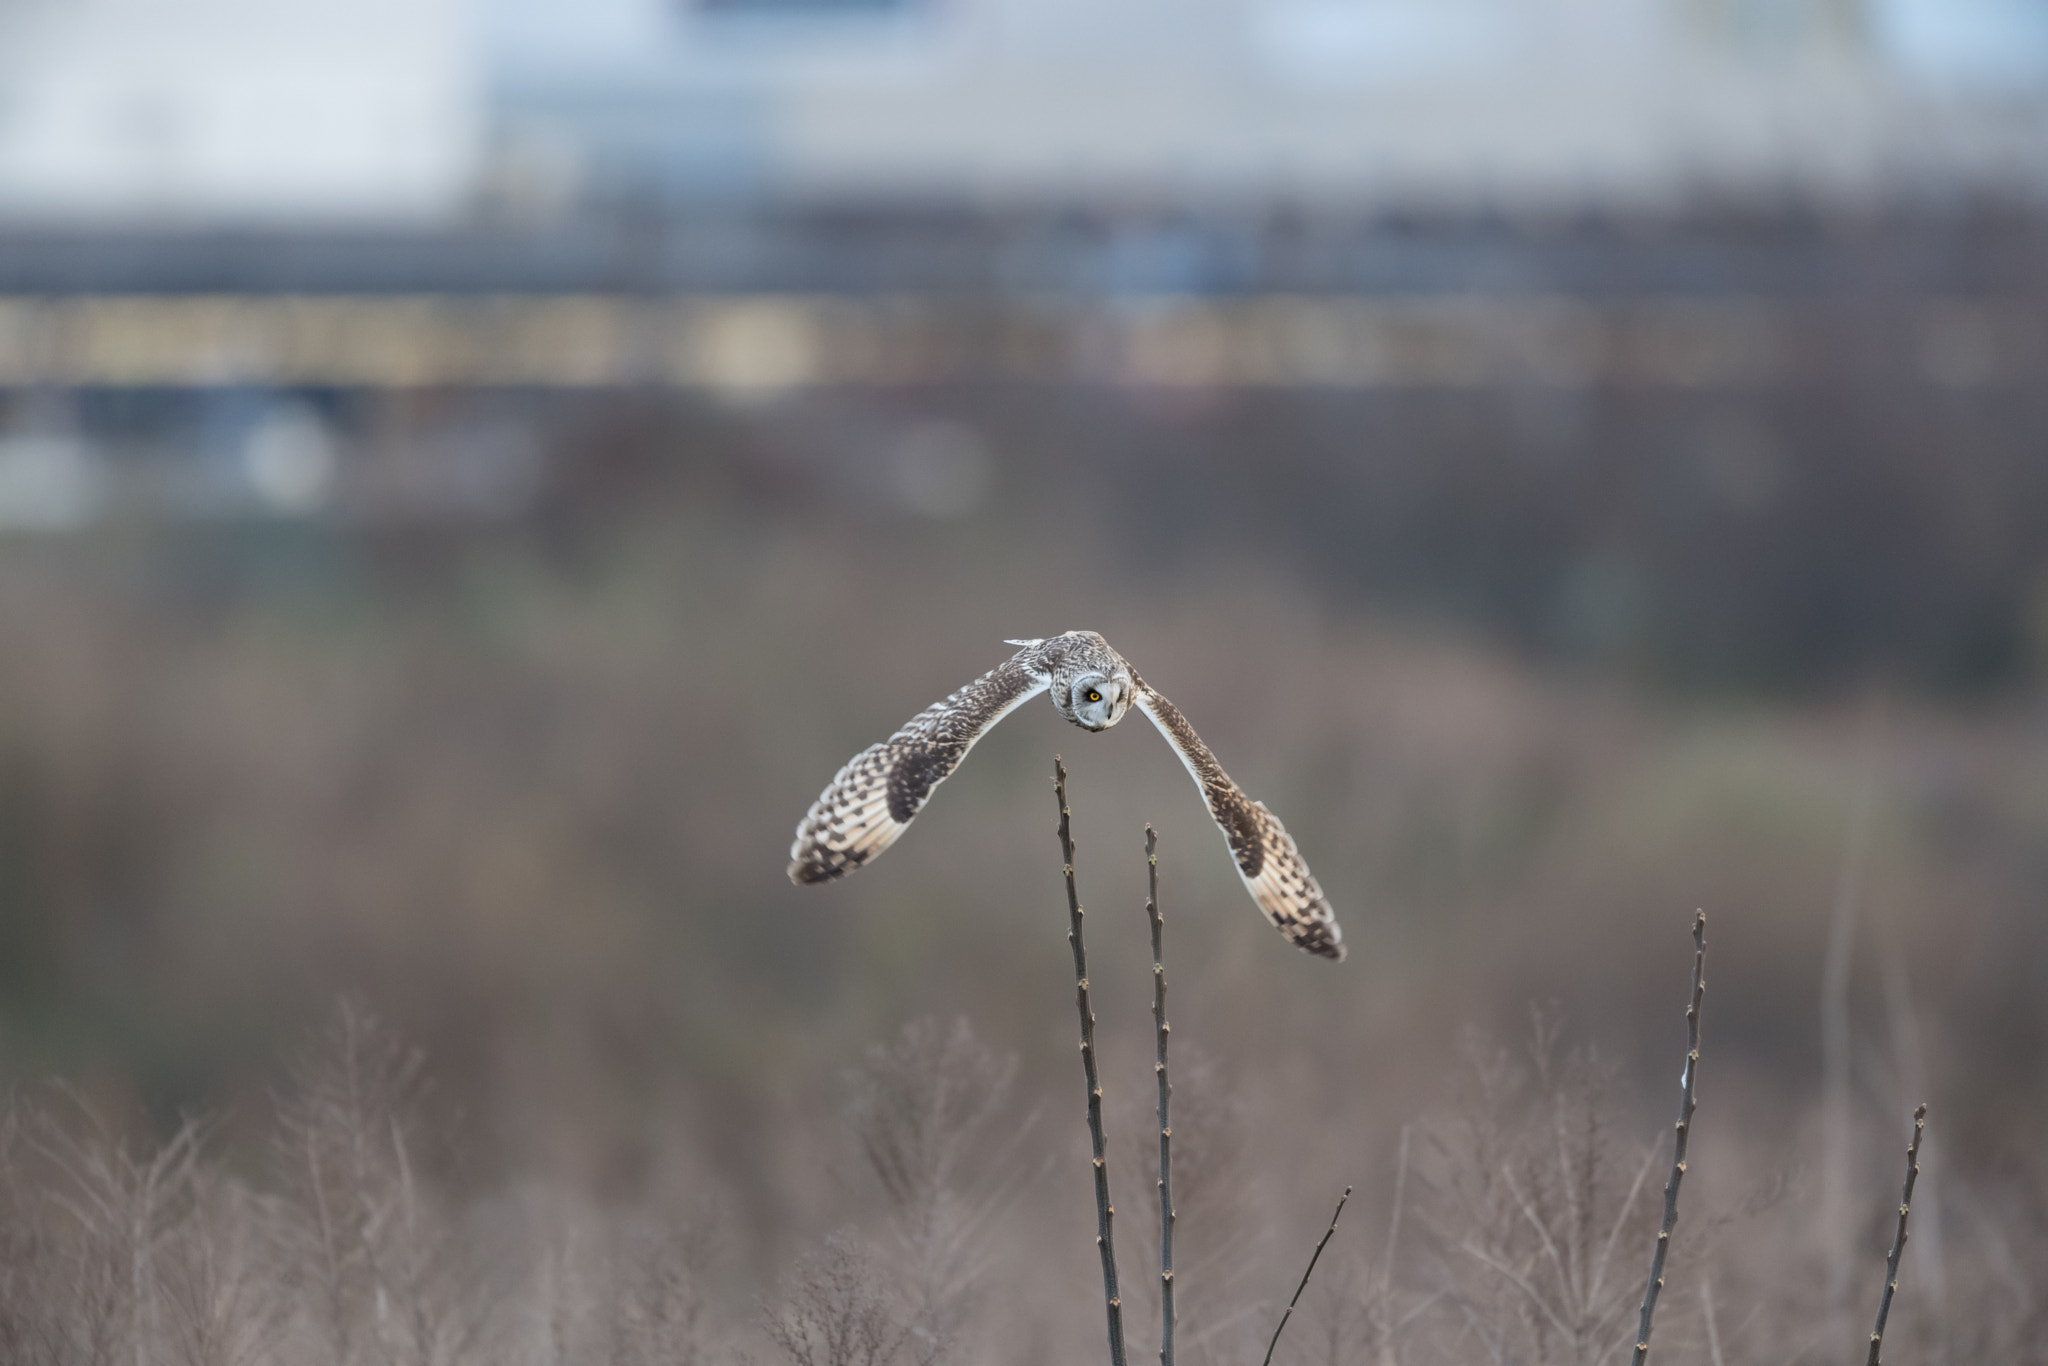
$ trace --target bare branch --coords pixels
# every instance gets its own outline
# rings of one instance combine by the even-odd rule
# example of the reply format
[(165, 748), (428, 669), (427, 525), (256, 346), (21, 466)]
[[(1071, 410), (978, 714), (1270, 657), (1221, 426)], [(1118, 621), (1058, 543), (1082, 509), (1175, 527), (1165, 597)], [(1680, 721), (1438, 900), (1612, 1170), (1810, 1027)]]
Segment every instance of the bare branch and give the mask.
[(1175, 1292), (1173, 1261), (1173, 1236), (1176, 1214), (1172, 1198), (1171, 1163), (1170, 1085), (1168, 1067), (1169, 1024), (1165, 1015), (1166, 987), (1163, 964), (1163, 916), (1158, 903), (1158, 861), (1156, 853), (1157, 834), (1148, 823), (1146, 830), (1146, 849), (1148, 864), (1148, 914), (1153, 954), (1159, 1172), (1157, 1191), (1159, 1211), (1162, 1336), (1160, 1352), (1160, 1366), (1174, 1366)]
[(1126, 1366), (1126, 1361), (1113, 1241), (1113, 1208), (1109, 1194), (1102, 1115), (1102, 1094), (1098, 1074), (1083, 933), (1084, 912), (1080, 903), (1075, 880), (1071, 817), (1066, 791), (1066, 772), (1059, 756), (1055, 758), (1055, 781), (1060, 813), (1058, 828), (1070, 914), (1070, 939), (1077, 981), (1077, 1004), (1081, 1033), (1081, 1050), (1088, 1093), (1087, 1114), (1091, 1139), (1098, 1222), (1098, 1243), (1101, 1259), (1106, 1305), (1107, 1330), (1112, 1366)]
[(1671, 1236), (1677, 1220), (1677, 1198), (1685, 1170), (1689, 1131), (1696, 1104), (1696, 1086), (1700, 1047), (1700, 1014), (1704, 990), (1705, 912), (1697, 911), (1694, 924), (1695, 962), (1691, 997), (1687, 1013), (1688, 1049), (1681, 1079), (1682, 1092), (1681, 1111), (1675, 1130), (1673, 1169), (1665, 1193), (1665, 1208), (1642, 1306), (1633, 1359), (1634, 1366), (1642, 1366), (1646, 1360), (1657, 1301), (1664, 1284), (1664, 1272)]
[(1277, 1343), (1303, 1292), (1323, 1251), (1333, 1236), (1342, 1211), (1352, 1192), (1352, 1187), (1347, 1186), (1336, 1206), (1328, 1227), (1317, 1244), (1301, 1279), (1286, 1309), (1283, 1313), (1269, 1344), (1262, 1366), (1270, 1366)]
[(1886, 1281), (1871, 1338), (1867, 1366), (1879, 1366), (1883, 1335), (1897, 1284), (1898, 1268), (1908, 1234), (1908, 1222), (1913, 1191), (1919, 1172), (1919, 1157), (1927, 1108), (1923, 1102), (1915, 1109), (1913, 1133), (1907, 1152), (1907, 1170), (1899, 1208), (1894, 1242), (1888, 1255)]

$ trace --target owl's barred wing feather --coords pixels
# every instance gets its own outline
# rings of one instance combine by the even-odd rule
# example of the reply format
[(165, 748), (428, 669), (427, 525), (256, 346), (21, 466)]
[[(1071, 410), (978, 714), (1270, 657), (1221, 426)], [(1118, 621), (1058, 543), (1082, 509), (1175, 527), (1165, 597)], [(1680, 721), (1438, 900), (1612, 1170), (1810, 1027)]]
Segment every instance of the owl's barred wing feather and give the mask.
[(1334, 912), (1284, 826), (1262, 803), (1251, 800), (1229, 777), (1183, 715), (1169, 700), (1139, 680), (1134, 703), (1169, 741), (1200, 788), (1213, 818), (1222, 830), (1244, 882), (1269, 921), (1298, 948), (1339, 961), (1346, 955)]
[(1223, 831), (1243, 881), (1268, 920), (1301, 950), (1340, 961), (1346, 954), (1332, 909), (1280, 820), (1238, 788), (1176, 707), (1144, 683), (1098, 633), (1072, 630), (1054, 638), (1010, 641), (1021, 649), (1005, 663), (919, 714), (888, 739), (859, 753), (842, 768), (798, 826), (787, 873), (798, 884), (830, 882), (860, 867), (893, 844), (983, 733), (1025, 701), (1051, 687), (1060, 716), (1090, 732), (1110, 728), (1130, 705), (1142, 710), (1173, 746), (1199, 787), (1212, 816)]
[(1004, 716), (1048, 687), (1048, 676), (1037, 661), (1037, 641), (1031, 641), (1013, 658), (918, 714), (887, 740), (870, 747), (846, 763), (800, 822), (791, 850), (790, 879), (797, 884), (819, 883), (842, 877), (888, 848), (908, 826), (938, 784), (948, 778), (977, 740)]

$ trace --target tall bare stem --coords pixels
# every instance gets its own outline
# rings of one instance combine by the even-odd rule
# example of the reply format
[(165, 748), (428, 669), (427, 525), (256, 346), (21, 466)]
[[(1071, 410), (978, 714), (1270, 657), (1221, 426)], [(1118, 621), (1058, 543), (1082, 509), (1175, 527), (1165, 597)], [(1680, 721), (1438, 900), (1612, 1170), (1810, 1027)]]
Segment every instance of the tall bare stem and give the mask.
[(1163, 916), (1158, 905), (1158, 861), (1156, 853), (1156, 831), (1148, 824), (1146, 828), (1146, 849), (1148, 861), (1148, 911), (1153, 957), (1156, 1058), (1159, 1171), (1158, 1182), (1162, 1330), (1160, 1356), (1161, 1366), (1174, 1366), (1175, 1291), (1173, 1267), (1173, 1234), (1176, 1217), (1172, 1199), (1171, 1166), (1170, 1085), (1168, 1067), (1169, 1025), (1165, 1015), (1166, 983), (1163, 966)]
[(1127, 1366), (1113, 1240), (1113, 1213), (1107, 1177), (1101, 1089), (1098, 1074), (1083, 932), (1084, 912), (1078, 897), (1074, 867), (1074, 848), (1063, 761), (1056, 755), (1055, 782), (1060, 814), (1058, 828), (1070, 914), (1070, 939), (1077, 981), (1077, 1004), (1081, 1034), (1080, 1045), (1088, 1094), (1087, 1115), (1091, 1139), (1098, 1220), (1098, 1239), (1105, 1293), (1108, 1337), (1112, 1366)]
[(1681, 1113), (1676, 1124), (1673, 1165), (1665, 1193), (1665, 1207), (1642, 1307), (1633, 1360), (1634, 1366), (1644, 1366), (1648, 1353), (1654, 1313), (1664, 1282), (1665, 1263), (1676, 1221), (1679, 1188), (1687, 1168), (1686, 1159), (1690, 1126), (1696, 1106), (1696, 1084), (1700, 1050), (1700, 1015), (1704, 989), (1704, 911), (1698, 911), (1694, 923), (1695, 961), (1691, 995), (1687, 1013), (1688, 1049), (1682, 1075)]
[(1907, 1152), (1907, 1170), (1898, 1215), (1894, 1242), (1888, 1255), (1886, 1281), (1870, 1342), (1867, 1366), (1879, 1366), (1882, 1341), (1891, 1304), (1897, 1288), (1898, 1268), (1908, 1235), (1908, 1222), (1913, 1191), (1919, 1172), (1919, 1157), (1927, 1108), (1923, 1102), (1915, 1109), (1913, 1134)]

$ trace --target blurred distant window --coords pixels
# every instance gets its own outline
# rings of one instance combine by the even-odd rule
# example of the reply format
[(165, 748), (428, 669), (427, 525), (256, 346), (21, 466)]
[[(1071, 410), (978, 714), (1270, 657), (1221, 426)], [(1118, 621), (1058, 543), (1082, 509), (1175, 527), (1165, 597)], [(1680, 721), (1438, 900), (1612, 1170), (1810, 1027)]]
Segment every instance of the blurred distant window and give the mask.
[(1893, 60), (1913, 75), (1935, 83), (2026, 92), (2041, 90), (2048, 79), (2048, 4), (2041, 0), (1875, 0), (1870, 9), (1873, 31)]

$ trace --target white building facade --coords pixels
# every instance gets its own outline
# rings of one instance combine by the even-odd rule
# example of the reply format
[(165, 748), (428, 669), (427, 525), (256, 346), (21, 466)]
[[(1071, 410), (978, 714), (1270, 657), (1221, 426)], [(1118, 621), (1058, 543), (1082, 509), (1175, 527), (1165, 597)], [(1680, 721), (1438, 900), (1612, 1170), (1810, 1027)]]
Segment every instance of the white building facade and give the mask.
[(993, 205), (1053, 202), (1299, 202), (1428, 207), (1663, 206), (1722, 193), (1862, 198), (1923, 187), (2038, 191), (2048, 184), (2048, 0), (592, 0), (0, 0), (0, 214), (11, 220), (111, 223), (450, 223), (482, 207), (545, 214), (603, 200), (749, 199)]

